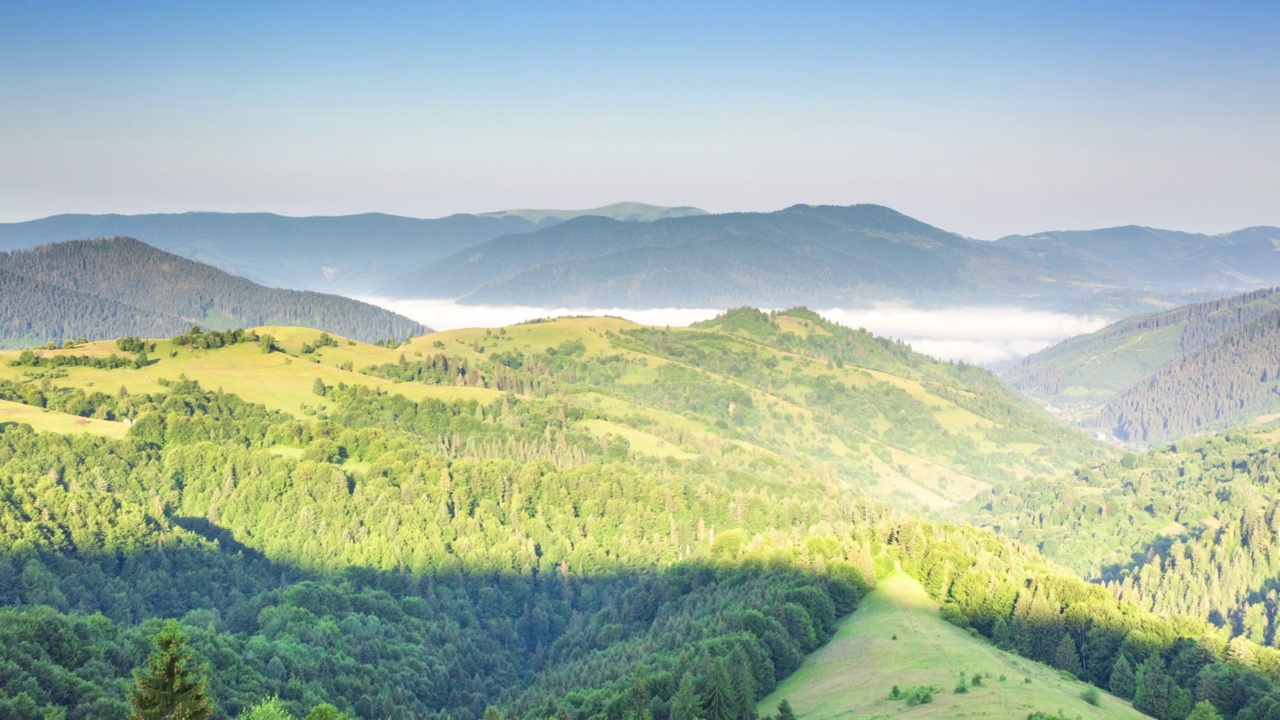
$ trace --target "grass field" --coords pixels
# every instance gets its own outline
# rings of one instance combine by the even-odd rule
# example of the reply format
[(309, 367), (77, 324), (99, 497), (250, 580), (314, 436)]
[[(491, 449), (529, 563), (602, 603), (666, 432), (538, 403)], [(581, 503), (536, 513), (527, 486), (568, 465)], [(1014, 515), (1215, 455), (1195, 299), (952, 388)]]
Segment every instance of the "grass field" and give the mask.
[[(938, 608), (917, 581), (899, 571), (881, 580), (877, 587), (841, 625), (832, 641), (806, 659), (803, 666), (759, 704), (761, 716), (775, 713), (779, 701), (788, 700), (800, 720), (826, 720), (832, 718), (990, 718), (1021, 720), (1034, 711), (1061, 711), (1073, 718), (1144, 718), (1126, 702), (1104, 692), (1097, 708), (1079, 697), (1087, 684), (1061, 678), (1056, 670), (1002, 651), (941, 619)], [(932, 702), (911, 707), (903, 700), (890, 700), (890, 691), (895, 684), (903, 691), (930, 684), (936, 688)], [(961, 674), (983, 674), (982, 685), (962, 694), (953, 693)]]
[[(198, 381), (204, 388), (229, 392), (287, 413), (300, 415), (305, 407), (327, 410), (331, 403), (311, 391), (317, 376), (328, 385), (363, 385), (418, 401), (431, 397), (443, 400), (470, 399), (487, 402), (501, 395), (496, 391), (483, 388), (426, 385), (419, 383), (398, 383), (341, 369), (337, 366), (350, 360), (357, 371), (363, 366), (396, 361), (401, 352), (362, 343), (347, 345), (345, 339), (339, 339), (339, 347), (321, 348), (319, 352), (301, 357), (280, 352), (263, 354), (254, 342), (210, 350), (199, 350), (158, 339), (149, 364), (138, 370), (130, 367), (106, 370), (83, 367), (67, 368), (66, 377), (57, 379), (56, 385), (113, 393), (123, 386), (131, 392), (164, 392), (159, 379), (176, 380), (183, 376)], [(314, 342), (321, 332), (303, 328), (259, 328), (260, 332), (274, 335), (287, 351), (296, 353), (304, 342)], [(111, 342), (97, 342), (65, 350), (41, 351), (41, 355), (87, 355), (99, 357), (120, 353)], [(28, 368), (10, 366), (7, 361), (17, 357), (18, 351), (0, 351), (0, 378), (20, 380)]]
[(118, 422), (87, 418), (8, 401), (0, 400), (0, 425), (12, 423), (29, 425), (38, 432), (51, 432), (68, 434), (88, 433), (114, 439), (122, 438), (128, 430), (128, 425)]

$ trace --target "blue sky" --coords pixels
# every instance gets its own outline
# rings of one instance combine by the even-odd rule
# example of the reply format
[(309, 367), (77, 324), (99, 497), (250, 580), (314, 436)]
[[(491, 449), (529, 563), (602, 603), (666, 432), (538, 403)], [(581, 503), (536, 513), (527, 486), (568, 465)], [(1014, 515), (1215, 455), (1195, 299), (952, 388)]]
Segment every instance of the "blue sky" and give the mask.
[(976, 237), (1133, 223), (1215, 232), (1280, 221), (1280, 3), (923, 3), (109, 3), (7, 2), (0, 33), (0, 222), (66, 212), (270, 211), (298, 215), (379, 211), (425, 217), (515, 207), (589, 207), (622, 200), (696, 205), (712, 211), (777, 209), (795, 203), (881, 202), (934, 224)]

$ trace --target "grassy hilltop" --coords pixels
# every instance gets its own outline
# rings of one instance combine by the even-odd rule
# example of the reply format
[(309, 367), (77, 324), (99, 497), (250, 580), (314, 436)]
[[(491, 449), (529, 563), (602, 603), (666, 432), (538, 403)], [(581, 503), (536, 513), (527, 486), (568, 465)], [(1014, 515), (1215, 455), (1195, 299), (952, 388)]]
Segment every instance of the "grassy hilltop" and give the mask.
[[(576, 428), (604, 443), (619, 443), (627, 452), (659, 457), (714, 457), (729, 448), (770, 461), (816, 458), (834, 479), (908, 507), (943, 509), (999, 485), (1030, 475), (1056, 475), (1100, 450), (1081, 434), (1056, 425), (980, 368), (937, 362), (900, 344), (838, 326), (802, 309), (770, 316), (744, 309), (694, 328), (651, 328), (614, 318), (566, 318), (502, 328), (442, 331), (390, 348), (337, 337), (322, 345), (320, 330), (260, 326), (255, 333), (274, 337), (277, 351), (265, 353), (253, 342), (206, 350), (168, 340), (149, 341), (148, 365), (107, 370), (69, 366), (56, 384), (89, 392), (158, 392), (162, 381), (185, 377), (296, 416), (325, 415), (335, 403), (314, 393), (315, 383), (359, 385), (421, 401), (425, 399), (495, 401), (507, 392), (557, 396), (584, 413)], [(37, 351), (43, 358), (123, 355), (113, 342), (96, 342), (71, 348)], [(32, 377), (31, 368), (7, 365), (19, 352), (0, 353), (0, 380)]]

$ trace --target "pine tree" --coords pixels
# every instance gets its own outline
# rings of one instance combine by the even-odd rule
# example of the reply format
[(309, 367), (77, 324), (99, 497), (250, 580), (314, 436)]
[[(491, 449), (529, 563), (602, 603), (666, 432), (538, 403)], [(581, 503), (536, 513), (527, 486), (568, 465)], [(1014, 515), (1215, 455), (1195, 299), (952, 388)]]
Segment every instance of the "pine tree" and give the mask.
[(711, 662), (703, 693), (703, 717), (707, 720), (735, 720), (735, 703), (733, 683), (723, 658), (716, 658)]
[(1132, 666), (1126, 656), (1122, 652), (1116, 661), (1111, 674), (1108, 686), (1111, 693), (1125, 699), (1133, 699), (1136, 686), (1136, 680)]
[(1139, 666), (1136, 676), (1135, 688), (1133, 696), (1133, 705), (1135, 709), (1157, 718), (1170, 718), (1172, 682), (1165, 672), (1163, 662), (1158, 654), (1153, 654)]
[(170, 620), (152, 640), (157, 649), (149, 658), (146, 672), (135, 671), (135, 687), (129, 691), (128, 697), (132, 710), (129, 720), (208, 720), (213, 714), (212, 703), (206, 691), (202, 668), (191, 668), (192, 658), (186, 647), (187, 639), (176, 621)]
[(695, 720), (701, 716), (702, 706), (694, 687), (692, 676), (686, 672), (681, 678), (676, 692), (671, 699), (670, 720)]
[(796, 717), (790, 703), (784, 699), (779, 703), (778, 708), (777, 720), (796, 720)]
[(1083, 671), (1074, 641), (1070, 634), (1064, 634), (1061, 639), (1055, 652), (1053, 664), (1056, 668), (1069, 672), (1078, 678), (1083, 675)]
[(730, 656), (729, 664), (733, 669), (733, 704), (735, 708), (733, 715), (738, 720), (757, 720), (755, 689), (755, 679), (752, 672), (749, 660), (742, 648), (738, 646)]

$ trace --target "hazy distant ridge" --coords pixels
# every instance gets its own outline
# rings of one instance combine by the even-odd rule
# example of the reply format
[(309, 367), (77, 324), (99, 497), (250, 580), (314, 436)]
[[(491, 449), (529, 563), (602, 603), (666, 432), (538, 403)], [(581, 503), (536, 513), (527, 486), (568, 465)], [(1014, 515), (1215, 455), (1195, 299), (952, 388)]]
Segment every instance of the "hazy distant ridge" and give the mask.
[(321, 327), (346, 336), (370, 341), (422, 334), (429, 328), (402, 316), (349, 298), (312, 292), (266, 288), (250, 281), (162, 251), (130, 238), (53, 243), (29, 250), (0, 254), (0, 344), (38, 344), (49, 340), (110, 338), (123, 335), (172, 336), (196, 324), (220, 328), (280, 324)]

